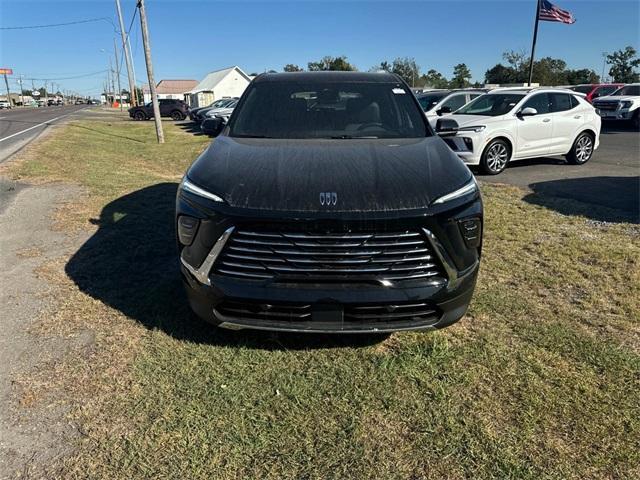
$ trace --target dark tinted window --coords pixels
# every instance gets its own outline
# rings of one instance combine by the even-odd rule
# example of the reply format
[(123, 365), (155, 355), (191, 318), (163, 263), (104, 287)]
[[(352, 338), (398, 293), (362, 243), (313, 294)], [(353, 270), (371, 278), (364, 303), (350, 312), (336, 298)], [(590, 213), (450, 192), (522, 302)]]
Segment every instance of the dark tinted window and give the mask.
[(296, 83), (292, 82), (260, 82), (251, 86), (239, 108), (232, 119), (230, 127), (230, 136), (237, 137), (296, 138), (412, 138), (423, 137), (429, 134), (425, 124), (426, 120), (410, 91), (395, 83), (341, 82)]
[(613, 95), (620, 96), (626, 95), (633, 96), (640, 96), (640, 85), (629, 85), (624, 87), (623, 87), (616, 91)]
[(594, 98), (600, 97), (601, 96), (605, 96), (609, 95), (619, 88), (615, 86), (602, 86), (604, 87), (599, 87), (596, 91), (592, 96)]
[(452, 112), (458, 109), (467, 103), (466, 100), (466, 94), (455, 94), (443, 102), (442, 107), (449, 107)]
[(572, 94), (571, 99), (571, 104), (572, 108), (574, 108), (580, 104), (579, 100), (574, 96)]
[(425, 112), (430, 110), (443, 98), (448, 94), (445, 91), (440, 93), (428, 93), (417, 98), (422, 108)]
[(587, 94), (591, 92), (593, 90), (593, 86), (589, 85), (580, 85), (578, 86), (572, 87), (571, 90), (581, 93)]
[(551, 107), (551, 112), (560, 112), (569, 110), (573, 108), (571, 99), (571, 95), (562, 93), (550, 93)]
[(547, 93), (540, 93), (533, 95), (530, 99), (526, 101), (522, 107), (523, 109), (530, 107), (535, 109), (538, 114), (544, 114), (549, 113), (549, 103), (550, 105), (549, 97)]

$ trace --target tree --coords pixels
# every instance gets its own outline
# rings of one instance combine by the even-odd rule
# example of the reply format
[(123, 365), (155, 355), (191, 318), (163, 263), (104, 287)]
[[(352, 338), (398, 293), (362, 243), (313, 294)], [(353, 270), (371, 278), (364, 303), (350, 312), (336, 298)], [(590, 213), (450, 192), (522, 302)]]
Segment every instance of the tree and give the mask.
[(632, 83), (640, 81), (640, 74), (635, 69), (640, 66), (640, 58), (638, 58), (636, 49), (631, 46), (628, 46), (622, 49), (607, 55), (607, 61), (611, 66), (609, 71), (609, 75), (612, 76), (615, 82), (626, 83)]
[(543, 85), (551, 86), (558, 85), (564, 85), (568, 83), (566, 67), (567, 66), (566, 62), (560, 59), (554, 59), (550, 57), (546, 57), (534, 62), (533, 73), (533, 81)]
[(485, 82), (492, 84), (504, 84), (515, 83), (518, 73), (514, 68), (505, 66), (499, 63), (493, 67), (485, 72)]
[(288, 64), (283, 67), (283, 71), (286, 72), (298, 72), (303, 71), (303, 69), (297, 65), (295, 64)]
[(350, 64), (347, 60), (346, 56), (335, 57), (329, 56), (324, 56), (320, 61), (316, 62), (308, 62), (308, 70), (311, 71), (357, 71), (356, 67)]
[(580, 69), (576, 70), (567, 70), (567, 82), (569, 85), (588, 84), (593, 84), (600, 83), (600, 79), (596, 72), (590, 69)]
[(424, 86), (432, 88), (447, 88), (449, 83), (447, 79), (439, 72), (434, 69), (430, 69), (427, 73), (420, 78), (420, 83)]
[(470, 86), (471, 72), (464, 62), (455, 66), (453, 72), (453, 76), (450, 82), (450, 86), (453, 88), (464, 88)]
[(420, 75), (419, 71), (419, 67), (416, 63), (414, 58), (404, 57), (405, 58), (397, 57), (393, 62), (390, 71), (398, 75), (409, 85), (414, 86), (416, 81)]

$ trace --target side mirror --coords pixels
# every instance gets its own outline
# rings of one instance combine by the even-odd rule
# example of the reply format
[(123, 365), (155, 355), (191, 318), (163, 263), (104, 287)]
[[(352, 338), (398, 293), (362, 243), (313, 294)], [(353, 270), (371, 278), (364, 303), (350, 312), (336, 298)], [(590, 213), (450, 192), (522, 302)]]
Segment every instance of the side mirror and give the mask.
[(224, 123), (223, 119), (219, 117), (213, 118), (208, 118), (203, 121), (201, 125), (201, 131), (205, 134), (212, 136), (217, 136), (221, 132), (223, 127), (224, 127)]
[(436, 111), (436, 113), (438, 116), (442, 116), (444, 114), (448, 114), (452, 112), (452, 110), (451, 108), (447, 106), (444, 106), (442, 107)]
[(523, 117), (530, 116), (534, 116), (538, 114), (537, 110), (535, 108), (531, 107), (526, 107), (518, 112), (518, 116)]
[(458, 125), (456, 121), (450, 118), (443, 118), (437, 120), (436, 125), (436, 133), (441, 136), (454, 136), (458, 131)]

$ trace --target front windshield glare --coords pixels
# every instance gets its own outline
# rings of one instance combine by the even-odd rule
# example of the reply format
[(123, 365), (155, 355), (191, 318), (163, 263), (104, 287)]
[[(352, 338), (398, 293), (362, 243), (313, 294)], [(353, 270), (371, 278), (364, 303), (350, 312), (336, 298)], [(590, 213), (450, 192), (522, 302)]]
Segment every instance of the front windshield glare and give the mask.
[(395, 83), (374, 83), (360, 82), (326, 83), (263, 82), (252, 85), (230, 125), (230, 137), (288, 138), (304, 139), (315, 138), (335, 138), (339, 139), (362, 138), (417, 138), (429, 135), (424, 118), (410, 91)]
[(506, 93), (502, 94), (485, 94), (480, 96), (455, 112), (453, 114), (463, 114), (487, 116), (496, 116), (503, 115), (512, 110), (515, 106), (524, 96), (523, 94)]

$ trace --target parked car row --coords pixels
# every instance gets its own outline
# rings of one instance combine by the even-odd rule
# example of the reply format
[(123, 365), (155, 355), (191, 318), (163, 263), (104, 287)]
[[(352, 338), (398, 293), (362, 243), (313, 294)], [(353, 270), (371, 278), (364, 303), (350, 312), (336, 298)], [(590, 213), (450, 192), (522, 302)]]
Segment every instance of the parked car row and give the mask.
[(602, 96), (593, 102), (597, 112), (603, 120), (610, 121), (631, 121), (636, 129), (640, 128), (640, 82), (626, 85), (607, 96)]

